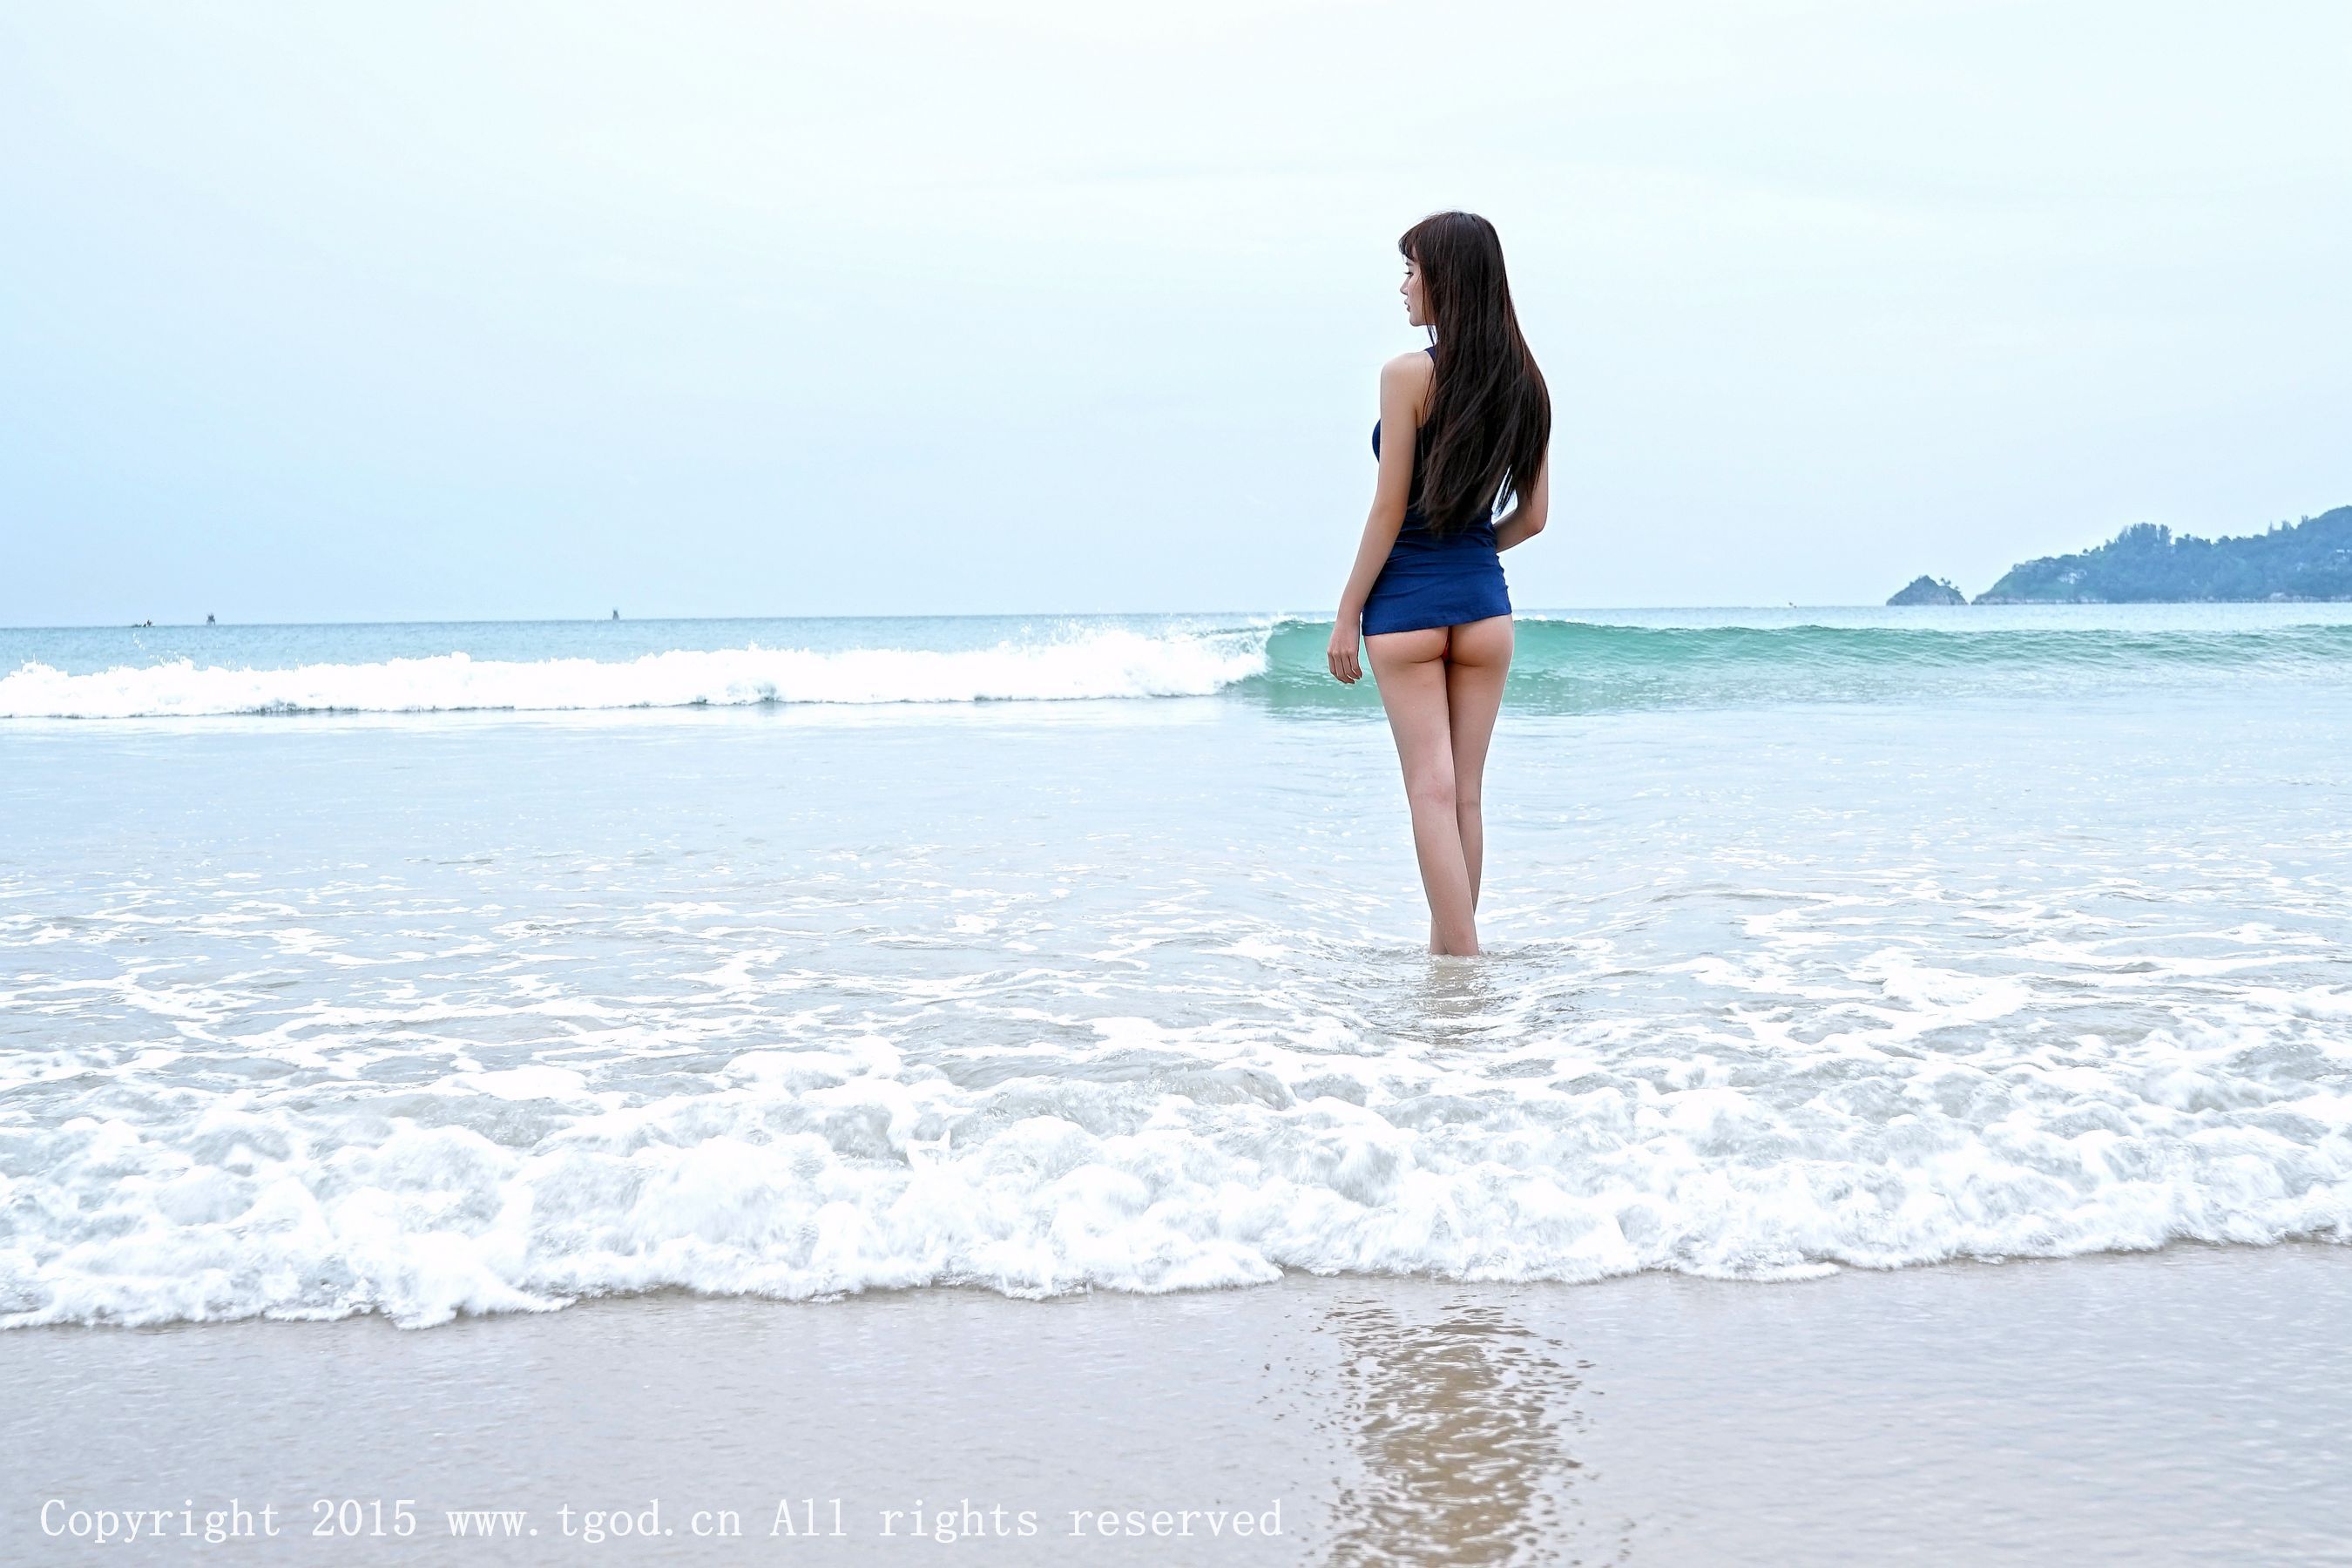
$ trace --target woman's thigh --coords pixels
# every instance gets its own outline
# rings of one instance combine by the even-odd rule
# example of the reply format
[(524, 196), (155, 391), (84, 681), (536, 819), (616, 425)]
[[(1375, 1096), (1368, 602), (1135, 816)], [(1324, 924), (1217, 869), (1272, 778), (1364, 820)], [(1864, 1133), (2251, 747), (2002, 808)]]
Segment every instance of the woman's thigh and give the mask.
[(1475, 799), (1492, 733), (1497, 716), (1514, 647), (1512, 618), (1507, 614), (1451, 627), (1446, 670), (1447, 699), (1452, 752), (1458, 785), (1465, 799)]
[(1375, 680), (1391, 724), (1409, 790), (1452, 785), (1454, 773), (1452, 729), (1447, 700), (1448, 627), (1371, 635), (1363, 639)]

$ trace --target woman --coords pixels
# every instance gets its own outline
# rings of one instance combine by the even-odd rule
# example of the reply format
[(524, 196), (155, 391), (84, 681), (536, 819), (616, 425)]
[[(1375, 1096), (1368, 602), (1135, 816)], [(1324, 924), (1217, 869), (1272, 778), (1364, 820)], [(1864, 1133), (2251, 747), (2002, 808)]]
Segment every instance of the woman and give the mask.
[[(1368, 655), (1400, 754), (1421, 874), (1432, 913), (1432, 953), (1476, 955), (1475, 916), (1484, 853), (1480, 780), (1513, 648), (1511, 611), (1498, 553), (1541, 531), (1547, 519), (1550, 407), (1545, 382), (1519, 333), (1497, 237), (1485, 218), (1449, 211), (1422, 220), (1399, 239), (1407, 266), (1402, 289), (1409, 322), (1431, 331), (1433, 345), (1384, 364), (1372, 444), (1379, 466), (1374, 496), (1327, 654), (1332, 674), (1344, 684), (1361, 679), (1359, 641)], [(1415, 435), (1381, 445), (1381, 426)]]

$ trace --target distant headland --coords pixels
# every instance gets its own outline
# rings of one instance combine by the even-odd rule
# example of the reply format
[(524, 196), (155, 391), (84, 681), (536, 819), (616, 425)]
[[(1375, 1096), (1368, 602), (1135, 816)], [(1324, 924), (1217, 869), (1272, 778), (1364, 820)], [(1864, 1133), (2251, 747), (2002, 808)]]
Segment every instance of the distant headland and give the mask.
[(2352, 505), (2290, 524), (2281, 522), (2263, 533), (2209, 540), (2144, 522), (2126, 528), (2107, 542), (2081, 552), (2034, 559), (2015, 566), (1971, 602), (1948, 582), (1922, 575), (1886, 601), (1890, 605), (2076, 604), (2352, 600)]

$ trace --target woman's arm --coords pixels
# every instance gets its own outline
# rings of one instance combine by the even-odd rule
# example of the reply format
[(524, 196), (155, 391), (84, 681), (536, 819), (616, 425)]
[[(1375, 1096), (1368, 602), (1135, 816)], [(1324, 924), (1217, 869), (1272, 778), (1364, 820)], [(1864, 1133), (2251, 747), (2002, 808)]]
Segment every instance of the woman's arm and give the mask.
[(1497, 551), (1507, 550), (1543, 531), (1548, 520), (1549, 505), (1549, 453), (1548, 448), (1533, 482), (1495, 529)]
[(1380, 416), (1384, 437), (1378, 464), (1375, 490), (1354, 563), (1341, 593), (1326, 658), (1332, 673), (1344, 685), (1361, 679), (1360, 646), (1362, 612), (1369, 594), (1402, 530), (1412, 480), (1420, 407), (1433, 374), (1428, 354), (1417, 352), (1396, 357), (1382, 366), (1380, 382)]

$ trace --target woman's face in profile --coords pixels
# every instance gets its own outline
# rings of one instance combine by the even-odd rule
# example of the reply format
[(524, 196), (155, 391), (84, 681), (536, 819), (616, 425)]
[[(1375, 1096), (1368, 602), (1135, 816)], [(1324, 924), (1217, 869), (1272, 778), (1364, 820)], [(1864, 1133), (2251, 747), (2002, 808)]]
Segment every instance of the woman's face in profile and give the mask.
[(1417, 267), (1409, 258), (1406, 263), (1405, 274), (1400, 291), (1403, 295), (1409, 325), (1426, 326), (1429, 322), (1421, 278)]

